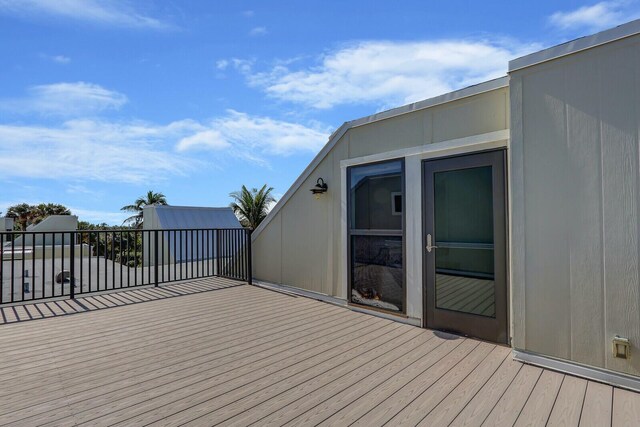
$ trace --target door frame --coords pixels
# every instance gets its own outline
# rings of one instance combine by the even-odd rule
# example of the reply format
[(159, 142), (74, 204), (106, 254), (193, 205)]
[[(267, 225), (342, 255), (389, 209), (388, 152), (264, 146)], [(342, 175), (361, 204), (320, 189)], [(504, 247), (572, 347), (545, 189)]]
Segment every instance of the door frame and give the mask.
[[(502, 344), (508, 344), (510, 332), (509, 280), (508, 269), (508, 205), (507, 154), (506, 149), (499, 149), (426, 159), (421, 162), (422, 196), (422, 249), (423, 275), (422, 279), (424, 328), (438, 329)], [(426, 249), (426, 234), (434, 235), (434, 209), (428, 209), (427, 203), (428, 197), (433, 197), (433, 189), (427, 188), (427, 163), (441, 162), (444, 171), (486, 166), (500, 166), (493, 169), (494, 194), (493, 206), (494, 218), (494, 269), (495, 281), (504, 283), (504, 287), (496, 286), (496, 318), (435, 308), (435, 253), (429, 254)], [(432, 284), (428, 283), (430, 272), (434, 272)], [(502, 222), (503, 226), (495, 227)]]

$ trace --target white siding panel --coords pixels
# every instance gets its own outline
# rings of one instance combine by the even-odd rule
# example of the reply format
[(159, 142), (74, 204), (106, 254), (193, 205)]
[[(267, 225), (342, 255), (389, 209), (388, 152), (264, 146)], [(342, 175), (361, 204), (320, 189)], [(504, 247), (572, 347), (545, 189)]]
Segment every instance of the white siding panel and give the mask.
[[(599, 93), (597, 89), (599, 82), (599, 67), (588, 67), (584, 61), (578, 60), (567, 64), (565, 69), (568, 159), (568, 208), (570, 240), (569, 257), (570, 291), (571, 295), (570, 308), (572, 333), (571, 338), (571, 354), (574, 361), (603, 367), (605, 353), (604, 322), (604, 291), (602, 249), (602, 207), (601, 184), (602, 180), (599, 126)], [(590, 234), (584, 231), (591, 230)]]
[[(526, 318), (526, 344), (533, 351), (568, 358), (570, 354), (570, 318), (568, 309), (570, 297), (569, 277), (567, 196), (567, 169), (566, 121), (562, 97), (563, 69), (553, 69), (542, 73), (530, 74), (524, 82), (523, 97), (526, 101), (523, 109), (524, 135), (524, 190), (527, 198), (526, 225), (526, 255), (525, 272), (527, 291), (525, 314)], [(535, 288), (535, 292), (528, 291)]]
[(274, 283), (282, 283), (282, 218), (280, 212), (273, 219), (269, 225), (252, 243), (252, 264), (254, 275), (256, 279)]
[(601, 103), (601, 125), (604, 210), (604, 255), (606, 294), (606, 330), (609, 340), (616, 334), (630, 338), (635, 347), (631, 350), (636, 356), (629, 361), (613, 358), (612, 353), (607, 351), (607, 368), (640, 374), (640, 360), (637, 356), (640, 342), (638, 255), (638, 153), (637, 126), (635, 81), (638, 73), (637, 62), (633, 59), (638, 55), (637, 46), (607, 50), (599, 59), (603, 78), (600, 85)]
[[(640, 336), (639, 211), (640, 197), (638, 131), (640, 124), (640, 36), (635, 36), (512, 73), (512, 194), (512, 264), (515, 347), (529, 351), (640, 376)], [(611, 340), (617, 334), (630, 339), (632, 344), (631, 360), (613, 358)], [(517, 308), (524, 303), (525, 307), (524, 331)], [(521, 81), (523, 89), (521, 100), (517, 89)]]

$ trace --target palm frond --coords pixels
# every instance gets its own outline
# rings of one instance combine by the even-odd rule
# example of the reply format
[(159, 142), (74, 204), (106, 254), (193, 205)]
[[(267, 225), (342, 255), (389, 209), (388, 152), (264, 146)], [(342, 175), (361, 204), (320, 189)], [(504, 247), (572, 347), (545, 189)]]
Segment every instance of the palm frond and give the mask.
[(268, 213), (270, 204), (276, 201), (271, 194), (273, 187), (267, 187), (266, 183), (260, 189), (254, 188), (250, 190), (243, 185), (240, 190), (229, 194), (233, 201), (230, 206), (243, 225), (255, 229), (264, 219)]

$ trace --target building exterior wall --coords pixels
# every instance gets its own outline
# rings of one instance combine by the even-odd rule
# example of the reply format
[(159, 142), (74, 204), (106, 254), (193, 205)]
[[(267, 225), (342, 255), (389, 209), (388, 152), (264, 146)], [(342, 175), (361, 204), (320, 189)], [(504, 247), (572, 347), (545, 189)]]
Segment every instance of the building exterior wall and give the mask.
[[(503, 86), (496, 89), (389, 118), (349, 128), (290, 197), (274, 211), (266, 226), (256, 231), (253, 242), (253, 266), (255, 280), (287, 285), (346, 299), (346, 272), (347, 264), (345, 219), (346, 215), (346, 164), (353, 161), (367, 163), (367, 156), (375, 157), (388, 152), (398, 152), (397, 156), (405, 158), (406, 210), (415, 213), (406, 217), (406, 255), (408, 316), (421, 318), (422, 275), (418, 272), (421, 268), (421, 156), (404, 154), (403, 150), (428, 150), (432, 147), (446, 147), (449, 141), (508, 129), (508, 88)], [(320, 177), (329, 185), (328, 192), (316, 199), (309, 191)]]
[[(638, 133), (640, 120), (640, 36), (632, 36), (556, 59), (513, 71), (510, 76), (511, 118), (511, 149), (512, 273), (514, 348), (635, 375), (640, 374), (640, 353), (639, 210), (640, 198)], [(615, 335), (630, 338), (632, 345), (631, 360), (615, 358), (612, 351), (612, 340)]]

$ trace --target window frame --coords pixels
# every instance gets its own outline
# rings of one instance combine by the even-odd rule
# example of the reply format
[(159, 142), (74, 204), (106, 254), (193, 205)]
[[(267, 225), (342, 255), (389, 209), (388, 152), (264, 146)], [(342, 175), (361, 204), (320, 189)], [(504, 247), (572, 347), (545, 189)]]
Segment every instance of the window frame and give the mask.
[[(347, 242), (347, 304), (366, 309), (402, 317), (407, 317), (407, 292), (406, 237), (406, 184), (405, 161), (405, 157), (386, 159), (385, 160), (354, 165), (347, 167), (346, 180), (346, 215), (347, 231), (346, 236)], [(352, 301), (352, 236), (394, 236), (402, 238), (402, 285), (403, 289), (402, 296), (402, 311), (397, 311), (389, 310), (355, 302)], [(352, 228), (352, 203), (351, 184), (352, 170), (360, 167), (397, 162), (400, 161), (402, 207), (401, 218), (401, 230), (394, 230), (372, 229), (366, 230)]]

